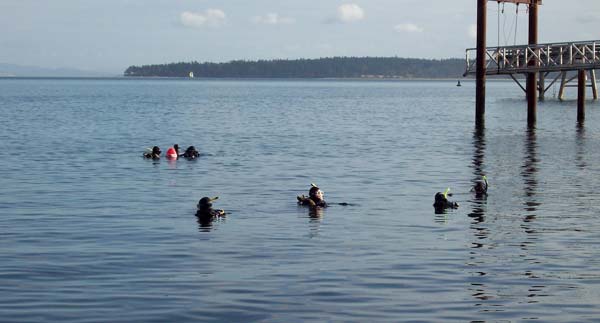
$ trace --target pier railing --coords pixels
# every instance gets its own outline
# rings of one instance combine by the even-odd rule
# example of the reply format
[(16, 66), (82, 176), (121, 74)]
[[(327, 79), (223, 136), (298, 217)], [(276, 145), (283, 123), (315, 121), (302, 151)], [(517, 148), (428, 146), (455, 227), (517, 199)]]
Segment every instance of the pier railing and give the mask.
[[(557, 43), (530, 45), (524, 45), (500, 47), (490, 47), (486, 48), (486, 74), (490, 75), (503, 74), (511, 74), (537, 72), (551, 72), (575, 70), (587, 70), (600, 68), (600, 40), (589, 41), (562, 43)], [(466, 50), (466, 70), (465, 75), (476, 73), (476, 48), (471, 48)]]

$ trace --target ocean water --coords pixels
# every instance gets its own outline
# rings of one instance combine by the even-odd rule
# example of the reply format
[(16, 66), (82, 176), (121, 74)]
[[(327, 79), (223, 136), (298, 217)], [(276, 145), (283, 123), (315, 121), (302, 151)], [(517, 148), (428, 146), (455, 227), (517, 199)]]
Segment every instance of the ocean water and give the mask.
[[(488, 82), (485, 130), (474, 128), (474, 84), (470, 82), (420, 81), (81, 79), (0, 79), (0, 148), (3, 153), (0, 182), (0, 322), (528, 322), (597, 322), (600, 317), (600, 126), (599, 102), (588, 101), (586, 123), (577, 126), (575, 92), (567, 93), (568, 101), (558, 102), (550, 89), (547, 101), (539, 103), (537, 128), (526, 128), (526, 102), (520, 88), (512, 82)], [(198, 147), (202, 155), (196, 161), (143, 160), (144, 149), (157, 144), (164, 151), (173, 144)], [(307, 193), (311, 182), (321, 186), (329, 203), (349, 202), (313, 212), (296, 205), (296, 195)], [(214, 205), (227, 211), (228, 215), (211, 223), (198, 223), (194, 215), (196, 202), (203, 196), (220, 196)], [(460, 208), (436, 215), (432, 206), (434, 194), (449, 187)], [(485, 173), (490, 181), (489, 196), (478, 200), (468, 190)]]

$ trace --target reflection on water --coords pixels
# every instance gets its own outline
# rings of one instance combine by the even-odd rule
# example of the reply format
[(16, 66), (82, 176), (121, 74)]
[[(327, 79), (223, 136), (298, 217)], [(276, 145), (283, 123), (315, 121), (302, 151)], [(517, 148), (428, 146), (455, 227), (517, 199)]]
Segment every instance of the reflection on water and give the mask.
[[(472, 186), (484, 176), (486, 175), (484, 169), (486, 143), (485, 136), (485, 127), (481, 125), (477, 125), (473, 132), (473, 155), (471, 165), (473, 171)], [(485, 202), (487, 198), (487, 194), (481, 194), (479, 195), (475, 195), (472, 201), (473, 207), (472, 212), (469, 213), (469, 217), (473, 218), (474, 222), (479, 223), (484, 222), (484, 210)]]
[(434, 219), (435, 223), (442, 224), (447, 224), (448, 222), (448, 217), (446, 209), (440, 208), (435, 208), (434, 211), (435, 215)]
[[(491, 248), (485, 244), (489, 234), (487, 225), (485, 225), (485, 213), (487, 194), (477, 195), (473, 194), (471, 201), (472, 208), (468, 215), (471, 220), (470, 228), (474, 238), (470, 245), (469, 260), (468, 265), (474, 268), (472, 273), (473, 277), (482, 277), (489, 274), (482, 268), (485, 263), (485, 259), (482, 255), (482, 249)], [(472, 142), (473, 144), (473, 153), (471, 165), (473, 176), (471, 183), (473, 185), (485, 175), (485, 152), (486, 148), (485, 129), (484, 125), (476, 125), (473, 134)], [(475, 306), (478, 307), (484, 305), (480, 302), (489, 300), (493, 298), (486, 285), (476, 280), (471, 282), (467, 290), (476, 301)]]
[[(538, 200), (538, 176), (540, 160), (537, 153), (538, 147), (536, 129), (535, 127), (528, 127), (525, 134), (524, 151), (524, 162), (521, 168), (521, 174), (523, 178), (524, 186), (524, 206), (525, 214), (521, 227), (525, 235), (520, 245), (521, 251), (521, 257), (527, 261), (531, 269), (526, 269), (523, 275), (530, 279), (535, 279), (539, 278), (534, 265), (539, 263), (534, 254), (531, 250), (534, 250), (539, 237), (539, 233), (536, 227), (536, 222), (537, 212), (541, 204)], [(535, 303), (539, 302), (538, 297), (543, 295), (541, 292), (545, 286), (537, 285), (532, 285), (527, 288), (527, 303)]]
[(308, 207), (309, 213), (308, 211), (308, 215), (311, 220), (318, 221), (320, 222), (321, 218), (322, 217), (324, 212), (324, 208), (320, 207)]
[(217, 223), (225, 222), (226, 220), (226, 216), (222, 216), (220, 217), (204, 218), (196, 217), (198, 225), (198, 229), (201, 233), (204, 232), (209, 232), (214, 229), (214, 225)]
[(198, 228), (200, 232), (210, 232), (212, 229), (212, 224), (214, 220), (215, 219), (209, 218), (205, 218), (195, 217), (197, 218)]
[(447, 213), (450, 211), (452, 211), (452, 209), (440, 207), (434, 207), (435, 221), (435, 222), (440, 223), (446, 223), (447, 221)]
[(525, 222), (535, 219), (535, 212), (540, 204), (536, 199), (538, 184), (537, 176), (538, 168), (538, 164), (540, 161), (537, 156), (537, 152), (536, 131), (535, 127), (528, 127), (525, 135), (524, 154), (524, 163), (521, 169), (521, 174), (524, 180), (525, 206), (525, 210), (529, 212), (526, 217)]
[(585, 144), (586, 140), (586, 131), (583, 122), (578, 122), (576, 128), (576, 136), (575, 140), (576, 154), (575, 158), (577, 167), (582, 170), (586, 168), (587, 164), (585, 158), (586, 148)]
[[(519, 173), (523, 181), (522, 200), (524, 213), (519, 223), (513, 220), (522, 214), (494, 214), (490, 219), (486, 219), (487, 199), (485, 195), (480, 198), (474, 197), (471, 201), (471, 210), (468, 215), (471, 220), (470, 227), (473, 237), (467, 265), (471, 268), (472, 278), (467, 288), (471, 296), (476, 300), (475, 305), (482, 312), (505, 312), (510, 301), (506, 297), (506, 289), (511, 290), (510, 294), (514, 297), (522, 297), (522, 303), (533, 304), (540, 302), (540, 297), (547, 297), (546, 287), (540, 280), (539, 267), (540, 261), (535, 253), (540, 234), (535, 222), (541, 202), (539, 200), (539, 183), (538, 179), (540, 164), (536, 128), (528, 128), (523, 135), (523, 146), (522, 163)], [(485, 174), (486, 140), (484, 128), (478, 128), (473, 132), (473, 156), (471, 166), (475, 181)], [(505, 193), (497, 191), (492, 193), (492, 197)], [(518, 276), (524, 277), (525, 281), (517, 283)], [(537, 319), (537, 315), (530, 315), (527, 319)], [(511, 237), (506, 241), (497, 237)], [(509, 264), (513, 265), (511, 269), (505, 266)], [(514, 224), (521, 230), (515, 230)]]
[(306, 207), (298, 206), (302, 208), (306, 208), (308, 212), (309, 226), (308, 225), (309, 231), (309, 237), (312, 238), (319, 236), (320, 228), (323, 219), (324, 213), (324, 208), (320, 207)]
[(174, 170), (172, 169), (177, 169), (177, 160), (175, 159), (165, 159), (167, 160), (168, 168)]
[(472, 141), (474, 146), (472, 162), (472, 166), (474, 174), (474, 181), (478, 180), (485, 175), (484, 171), (485, 151), (486, 147), (485, 132), (485, 128), (482, 126), (476, 126), (473, 132), (473, 137)]
[[(521, 227), (525, 235), (520, 243), (520, 247), (522, 251), (522, 257), (531, 262), (535, 262), (535, 259), (529, 250), (535, 248), (538, 238), (538, 233), (534, 221), (536, 220), (538, 207), (542, 204), (537, 200), (538, 188), (538, 165), (540, 161), (537, 155), (537, 151), (538, 147), (535, 127), (528, 127), (525, 135), (524, 152), (524, 163), (521, 169), (521, 174), (523, 178), (524, 186), (524, 207), (525, 213)], [(532, 278), (536, 277), (535, 273), (531, 270), (526, 270), (524, 274), (527, 277)], [(536, 294), (531, 292), (532, 287), (529, 288), (528, 298), (534, 297)], [(527, 302), (535, 302), (535, 300), (530, 300)]]

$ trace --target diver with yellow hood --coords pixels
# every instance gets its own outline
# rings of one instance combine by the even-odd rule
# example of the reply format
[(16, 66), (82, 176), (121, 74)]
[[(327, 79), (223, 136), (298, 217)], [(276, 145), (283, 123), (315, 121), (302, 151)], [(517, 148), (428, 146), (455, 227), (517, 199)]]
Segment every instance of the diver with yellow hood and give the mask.
[(448, 196), (453, 196), (451, 195), (453, 194), (449, 193), (450, 189), (451, 188), (447, 188), (443, 193), (441, 192), (437, 192), (434, 197), (434, 203), (433, 205), (437, 212), (438, 211), (449, 209), (447, 208), (455, 209), (459, 207), (459, 205), (457, 202), (453, 202), (448, 200)]

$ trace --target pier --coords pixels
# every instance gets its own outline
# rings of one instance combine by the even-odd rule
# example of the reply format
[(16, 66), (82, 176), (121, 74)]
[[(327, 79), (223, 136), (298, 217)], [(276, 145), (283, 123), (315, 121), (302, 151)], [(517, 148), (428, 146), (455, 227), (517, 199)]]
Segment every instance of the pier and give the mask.
[[(477, 21), (477, 48), (466, 49), (466, 70), (465, 75), (476, 74), (476, 125), (483, 125), (485, 112), (485, 84), (487, 75), (508, 75), (523, 89), (526, 94), (528, 105), (528, 125), (535, 126), (538, 95), (540, 100), (544, 99), (546, 91), (560, 79), (559, 99), (563, 100), (565, 87), (569, 86), (568, 83), (576, 79), (578, 90), (578, 109), (577, 118), (580, 123), (585, 119), (585, 95), (588, 78), (592, 88), (593, 98), (598, 100), (598, 94), (595, 73), (595, 69), (600, 68), (600, 40), (538, 44), (538, 6), (542, 4), (542, 0), (478, 0)], [(528, 6), (529, 24), (528, 45), (486, 47), (487, 19), (487, 1), (502, 3), (524, 4)], [(524, 87), (514, 75), (524, 74), (527, 79)], [(546, 78), (555, 76), (547, 87)], [(572, 72), (576, 72), (576, 76), (571, 76)]]

